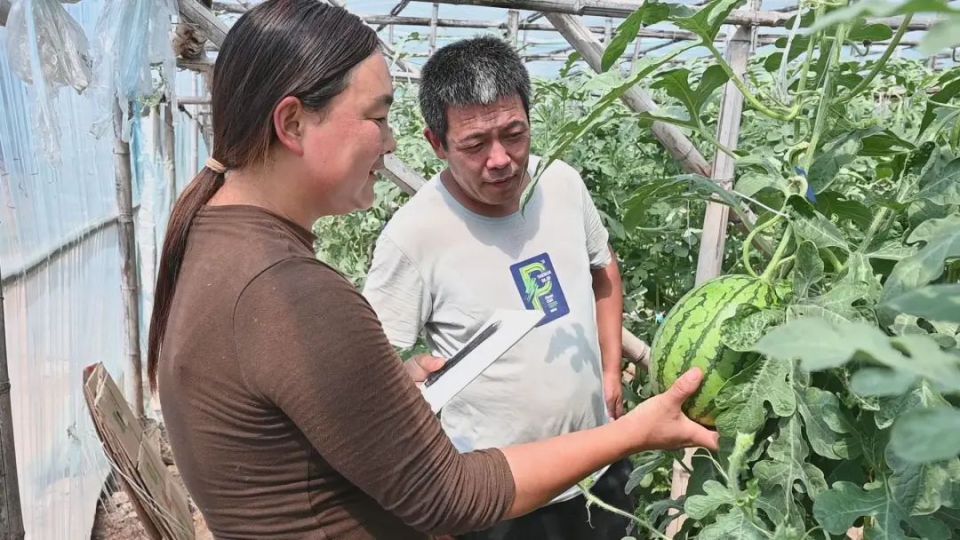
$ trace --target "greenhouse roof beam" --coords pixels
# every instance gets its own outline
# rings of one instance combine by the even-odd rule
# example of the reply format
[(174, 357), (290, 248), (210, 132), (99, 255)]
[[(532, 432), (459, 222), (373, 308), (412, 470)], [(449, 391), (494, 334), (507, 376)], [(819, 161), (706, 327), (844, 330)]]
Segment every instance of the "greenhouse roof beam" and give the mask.
[[(549, 13), (625, 18), (642, 6), (643, 1), (601, 0), (439, 0), (439, 3), (459, 5), (469, 5), (538, 11)], [(770, 27), (782, 27), (794, 15), (794, 11), (789, 12), (753, 11), (741, 9), (732, 12), (726, 19), (726, 24), (761, 26)], [(909, 23), (908, 30), (925, 30), (930, 28), (934, 21), (930, 19), (914, 19)], [(902, 17), (869, 19), (873, 23), (886, 24), (893, 28), (899, 28)], [(414, 0), (412, 1), (433, 3), (433, 0)]]

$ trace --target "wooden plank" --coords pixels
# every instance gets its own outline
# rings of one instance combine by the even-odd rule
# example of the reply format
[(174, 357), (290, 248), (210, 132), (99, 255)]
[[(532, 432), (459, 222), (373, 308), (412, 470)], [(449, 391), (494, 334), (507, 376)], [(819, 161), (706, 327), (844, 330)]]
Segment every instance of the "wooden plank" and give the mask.
[(117, 472), (148, 536), (158, 540), (194, 540), (195, 532), (187, 495), (182, 485), (175, 481), (163, 463), (158, 446), (147, 435), (110, 375), (101, 362), (85, 368), (83, 376), (84, 397), (98, 436), (112, 465)]
[[(652, 127), (653, 134), (687, 172), (708, 176), (710, 168), (704, 157), (688, 138), (675, 126), (655, 121)], [(600, 72), (603, 47), (577, 17), (556, 13), (545, 13), (546, 17), (575, 48), (595, 71)], [(649, 94), (640, 88), (633, 87), (624, 94), (623, 99), (627, 106), (637, 112), (656, 112), (658, 107)]]

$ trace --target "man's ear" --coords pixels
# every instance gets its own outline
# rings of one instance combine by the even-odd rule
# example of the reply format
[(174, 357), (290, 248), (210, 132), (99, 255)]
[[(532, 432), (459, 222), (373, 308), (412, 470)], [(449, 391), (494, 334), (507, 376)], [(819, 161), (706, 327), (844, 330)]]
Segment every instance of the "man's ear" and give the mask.
[(304, 152), (302, 138), (305, 125), (305, 110), (299, 99), (288, 95), (277, 105), (273, 112), (272, 118), (274, 130), (281, 145), (298, 156), (302, 156)]
[(442, 160), (447, 160), (447, 153), (441, 140), (430, 128), (424, 128), (424, 135), (430, 144), (438, 158)]

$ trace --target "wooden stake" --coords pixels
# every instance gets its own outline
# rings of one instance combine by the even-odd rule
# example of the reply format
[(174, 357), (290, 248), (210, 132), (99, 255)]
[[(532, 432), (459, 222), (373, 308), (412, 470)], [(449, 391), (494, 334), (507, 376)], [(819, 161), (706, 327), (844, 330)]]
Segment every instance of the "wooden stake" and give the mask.
[(144, 411), (143, 381), (140, 348), (140, 322), (139, 317), (140, 301), (136, 246), (134, 230), (132, 196), (132, 176), (129, 146), (121, 137), (123, 126), (123, 115), (119, 105), (115, 104), (114, 113), (115, 143), (114, 141), (116, 195), (118, 208), (119, 238), (119, 245), (122, 264), (121, 284), (125, 318), (125, 337), (124, 351), (127, 358), (130, 371), (127, 383), (129, 400), (133, 403), (137, 415), (142, 419)]
[(439, 7), (439, 3), (433, 3), (432, 12), (430, 23), (429, 50), (431, 56), (436, 51), (437, 33), (437, 24)]
[(169, 95), (164, 107), (164, 124), (162, 153), (164, 164), (164, 169), (170, 200), (169, 198), (170, 209), (172, 209), (177, 199), (176, 160), (175, 129), (173, 111), (174, 104), (170, 100)]
[[(719, 275), (722, 271), (729, 207), (715, 202), (709, 202), (705, 213), (695, 283), (699, 285)], [(717, 140), (727, 148), (735, 149), (738, 143), (744, 97), (731, 81), (725, 86), (717, 130)], [(726, 50), (726, 59), (739, 77), (745, 72), (751, 48), (751, 26), (741, 26), (736, 31)], [(735, 171), (735, 161), (725, 153), (716, 151), (711, 178), (727, 190), (731, 189)], [(677, 500), (686, 494), (690, 476), (682, 465), (674, 462), (671, 489), (671, 498)], [(666, 534), (671, 537), (678, 532), (684, 521), (682, 514), (668, 526)], [(693, 449), (686, 449), (683, 460), (687, 467), (692, 468)]]
[(22, 518), (14, 440), (14, 436), (10, 393), (11, 385), (9, 379), (8, 370), (2, 285), (0, 285), (0, 540), (22, 540), (25, 534)]
[(518, 47), (519, 17), (519, 12), (516, 10), (508, 10), (507, 29), (507, 40), (514, 48)]

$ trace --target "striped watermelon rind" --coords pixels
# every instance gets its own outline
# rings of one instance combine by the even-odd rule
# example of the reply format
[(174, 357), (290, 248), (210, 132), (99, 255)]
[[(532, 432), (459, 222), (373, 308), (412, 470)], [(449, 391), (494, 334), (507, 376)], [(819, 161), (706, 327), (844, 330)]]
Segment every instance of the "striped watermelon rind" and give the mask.
[(700, 388), (685, 404), (684, 411), (691, 419), (708, 426), (715, 426), (714, 400), (726, 382), (746, 367), (756, 358), (755, 354), (734, 351), (723, 345), (721, 331), (723, 322), (735, 315), (740, 306), (753, 305), (762, 309), (777, 302), (773, 287), (761, 279), (743, 275), (728, 275), (713, 279), (690, 291), (680, 299), (668, 313), (665, 320), (656, 333), (652, 346), (651, 373), (658, 393), (668, 389), (678, 377), (693, 367), (699, 367), (705, 374)]

